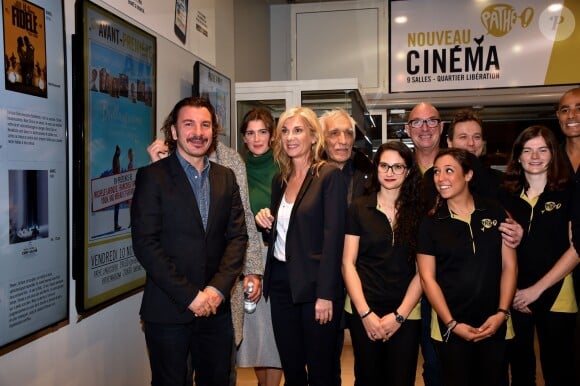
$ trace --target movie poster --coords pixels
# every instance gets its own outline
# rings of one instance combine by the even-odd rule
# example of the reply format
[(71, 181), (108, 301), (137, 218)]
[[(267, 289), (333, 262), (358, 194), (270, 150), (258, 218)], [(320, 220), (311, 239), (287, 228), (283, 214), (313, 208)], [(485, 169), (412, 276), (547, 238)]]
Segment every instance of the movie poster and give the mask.
[(5, 86), (7, 90), (47, 98), (47, 74), (46, 49), (45, 10), (41, 7), (23, 0), (3, 0), (4, 61), (5, 75)]
[(156, 122), (154, 101), (155, 89), (156, 41), (154, 37), (102, 8), (89, 2), (83, 2), (80, 16), (77, 21), (85, 20), (76, 32), (82, 31), (82, 69), (85, 81), (75, 98), (83, 99), (83, 143), (78, 145), (84, 161), (82, 179), (84, 187), (83, 212), (74, 216), (84, 224), (84, 233), (77, 259), (82, 258), (82, 264), (75, 263), (75, 272), (80, 280), (77, 290), (77, 304), (80, 312), (109, 301), (143, 285), (145, 273), (133, 253), (131, 235), (130, 209), (137, 168), (150, 164), (147, 147), (154, 139)]
[(3, 0), (0, 27), (4, 34), (0, 42), (0, 48), (4, 53), (5, 77), (0, 77), (0, 204), (0, 346), (4, 346), (68, 318), (69, 259), (68, 248), (68, 189), (66, 91), (66, 81), (63, 8), (62, 2), (55, 0)]

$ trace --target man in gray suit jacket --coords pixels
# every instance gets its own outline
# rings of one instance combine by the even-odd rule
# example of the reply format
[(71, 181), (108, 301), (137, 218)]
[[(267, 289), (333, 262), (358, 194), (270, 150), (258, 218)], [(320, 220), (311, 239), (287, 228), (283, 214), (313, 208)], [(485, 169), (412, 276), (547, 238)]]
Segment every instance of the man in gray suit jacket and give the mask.
[(150, 361), (153, 385), (185, 385), (187, 370), (187, 356), (191, 352), (197, 385), (228, 385), (233, 335), (229, 298), (233, 285), (241, 270), (247, 242), (247, 235), (243, 209), (237, 183), (232, 171), (210, 161), (207, 156), (217, 141), (217, 118), (213, 107), (205, 98), (185, 98), (176, 104), (170, 115), (172, 136), (177, 148), (170, 156), (138, 171), (131, 209), (133, 245), (136, 256), (147, 272), (147, 276), (141, 309)]

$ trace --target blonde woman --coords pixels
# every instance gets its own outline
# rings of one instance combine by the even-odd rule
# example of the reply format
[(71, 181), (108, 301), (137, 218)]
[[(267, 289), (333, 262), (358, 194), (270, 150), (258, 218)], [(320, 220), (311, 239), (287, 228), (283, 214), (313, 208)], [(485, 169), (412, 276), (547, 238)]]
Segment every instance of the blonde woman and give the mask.
[(324, 140), (316, 114), (310, 108), (294, 107), (281, 114), (274, 136), (273, 146), (274, 158), (280, 168), (280, 172), (273, 180), (270, 208), (261, 209), (256, 216), (256, 221), (259, 226), (269, 231), (270, 239), (264, 279), (265, 296), (270, 298), (274, 333), (283, 368), (286, 385), (331, 385), (335, 383), (335, 363), (333, 354), (339, 330), (340, 313), (344, 303), (344, 293), (341, 275), (341, 264), (344, 236), (346, 189), (340, 170), (322, 160)]

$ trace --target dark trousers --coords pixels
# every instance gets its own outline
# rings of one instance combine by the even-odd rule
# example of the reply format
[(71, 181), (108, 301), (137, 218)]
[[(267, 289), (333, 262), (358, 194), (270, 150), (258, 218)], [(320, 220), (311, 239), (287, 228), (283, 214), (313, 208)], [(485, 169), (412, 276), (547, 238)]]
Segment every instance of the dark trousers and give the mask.
[(193, 322), (185, 324), (160, 324), (148, 322), (144, 322), (145, 336), (149, 354), (153, 386), (175, 386), (186, 385), (188, 380), (188, 355), (192, 354), (191, 359), (196, 386), (229, 386), (233, 332), (230, 309), (207, 318), (196, 318)]
[(342, 386), (341, 371), (341, 359), (342, 351), (344, 343), (345, 327), (346, 323), (345, 320), (346, 316), (346, 312), (344, 311), (344, 307), (342, 307), (341, 316), (342, 321), (337, 335), (335, 352), (334, 357), (334, 367), (335, 379), (334, 386)]
[(420, 327), (420, 320), (407, 320), (387, 342), (373, 341), (369, 339), (361, 319), (353, 314), (350, 328), (354, 355), (356, 363), (355, 372), (356, 384), (368, 386), (414, 386), (419, 348)]
[(456, 335), (452, 334), (447, 342), (434, 342), (441, 365), (442, 375), (442, 381), (445, 386), (484, 386), (499, 385), (503, 383), (507, 375), (507, 341), (500, 339), (488, 339), (478, 342), (469, 342), (461, 338)]
[[(576, 315), (576, 319), (574, 347), (574, 365), (575, 373), (576, 385), (580, 385), (580, 311)], [(580, 265), (578, 265), (573, 272), (573, 279), (574, 283), (576, 300), (580, 309)], [(580, 245), (575, 245), (577, 251), (580, 249)], [(578, 203), (577, 207), (580, 208), (580, 202), (577, 200), (576, 202)], [(580, 196), (580, 190), (578, 190), (577, 198)], [(576, 221), (580, 221), (580, 219), (576, 217)], [(577, 183), (576, 189), (580, 188)], [(580, 212), (577, 208), (576, 213)], [(575, 229), (579, 229), (578, 225)]]
[[(361, 319), (360, 318), (356, 312), (356, 308), (352, 307), (353, 313), (351, 313), (345, 312), (346, 327), (350, 330), (353, 322), (353, 319), (357, 318)], [(356, 374), (360, 373), (359, 365), (358, 365), (356, 356), (353, 355), (354, 369), (354, 373), (355, 377), (354, 382), (354, 386), (364, 386), (361, 381), (356, 378)], [(351, 341), (352, 339), (352, 330), (351, 333)]]
[[(575, 354), (574, 365), (575, 371), (576, 385), (580, 385), (580, 311), (576, 316), (575, 338), (574, 340)], [(580, 300), (580, 292), (578, 298), (576, 298)], [(580, 276), (579, 279), (580, 281)]]
[(512, 315), (515, 334), (515, 338), (510, 342), (509, 353), (509, 358), (511, 369), (512, 386), (536, 386), (536, 360), (534, 348), (534, 328), (537, 332), (542, 372), (546, 386), (575, 386), (574, 377), (574, 332), (576, 320), (576, 314), (544, 311), (531, 314), (525, 314), (513, 310)]
[(272, 268), (270, 283), (270, 292), (272, 320), (274, 334), (281, 361), (286, 386), (328, 386), (336, 383), (336, 351), (340, 320), (340, 313), (344, 305), (344, 299), (333, 302), (333, 318), (331, 322), (322, 325), (314, 320), (314, 302), (294, 304), (291, 297), (289, 280), (285, 263), (275, 262)]
[(431, 338), (431, 314), (432, 308), (426, 297), (424, 295), (421, 300), (421, 337), (420, 342), (422, 355), (424, 360), (423, 367), (423, 378), (425, 386), (442, 386), (440, 363)]

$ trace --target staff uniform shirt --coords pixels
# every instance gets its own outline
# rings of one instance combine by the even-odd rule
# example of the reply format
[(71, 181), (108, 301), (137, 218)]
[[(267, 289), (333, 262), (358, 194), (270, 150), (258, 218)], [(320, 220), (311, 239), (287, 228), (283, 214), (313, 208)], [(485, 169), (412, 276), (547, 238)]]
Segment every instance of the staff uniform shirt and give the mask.
[[(569, 233), (569, 223), (571, 217), (572, 193), (570, 189), (562, 191), (545, 191), (532, 201), (524, 193), (518, 194), (510, 194), (502, 191), (501, 199), (505, 207), (513, 217), (524, 229), (523, 237), (517, 249), (518, 265), (518, 273), (517, 288), (522, 289), (529, 287), (538, 281), (550, 270), (570, 246)], [(564, 280), (561, 280), (547, 290), (534, 302), (529, 307), (533, 310), (550, 310), (562, 288)]]
[[(436, 265), (436, 280), (442, 291), (453, 318), (459, 322), (479, 327), (490, 316), (496, 313), (499, 306), (502, 268), (502, 237), (498, 227), (506, 217), (505, 211), (497, 201), (474, 196), (475, 208), (468, 221), (456, 217), (449, 209), (446, 200), (433, 216), (424, 217), (419, 228), (417, 253), (435, 256)], [(446, 331), (445, 321), (438, 319), (441, 335)], [(504, 339), (505, 330), (493, 335), (492, 339)], [(434, 337), (439, 335), (433, 330)], [(500, 329), (505, 329), (504, 323)]]
[(378, 315), (384, 315), (395, 311), (404, 297), (410, 282), (416, 272), (415, 259), (410, 257), (410, 252), (407, 242), (400, 246), (395, 246), (393, 230), (386, 215), (377, 208), (377, 200), (376, 193), (354, 199), (348, 211), (346, 230), (346, 234), (354, 235), (360, 237), (356, 267), (357, 272), (361, 281), (364, 295), (369, 307)]
[[(580, 252), (580, 166), (576, 171), (574, 168), (565, 148), (567, 142), (563, 142), (561, 145), (562, 153), (570, 172), (571, 177), (574, 182), (574, 190), (575, 196), (573, 202), (573, 209), (572, 240), (576, 250)], [(577, 294), (580, 294), (580, 265), (578, 265), (575, 270), (574, 284), (577, 288)]]

